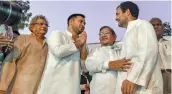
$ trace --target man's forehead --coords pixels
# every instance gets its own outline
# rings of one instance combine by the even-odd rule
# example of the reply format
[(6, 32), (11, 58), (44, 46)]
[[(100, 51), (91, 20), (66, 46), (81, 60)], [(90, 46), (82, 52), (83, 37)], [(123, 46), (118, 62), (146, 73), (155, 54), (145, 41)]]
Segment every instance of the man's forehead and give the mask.
[(118, 11), (122, 11), (120, 7), (119, 6), (116, 10)]
[(99, 32), (111, 32), (109, 28), (104, 28)]
[(83, 20), (84, 20), (86, 19), (81, 16), (76, 16), (75, 18)]
[(161, 23), (159, 19), (154, 19), (153, 18), (152, 23)]

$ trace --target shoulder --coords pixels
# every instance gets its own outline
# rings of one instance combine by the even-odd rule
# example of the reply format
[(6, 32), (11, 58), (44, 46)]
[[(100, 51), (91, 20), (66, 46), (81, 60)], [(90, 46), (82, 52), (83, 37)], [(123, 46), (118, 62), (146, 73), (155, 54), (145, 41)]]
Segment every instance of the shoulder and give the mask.
[(152, 33), (155, 38), (156, 36), (155, 31), (151, 23), (147, 21), (143, 20), (139, 20), (136, 28), (137, 28), (138, 32), (141, 34), (147, 34), (145, 35), (150, 34), (152, 35)]
[(65, 32), (60, 30), (56, 30), (52, 31), (50, 35), (49, 34), (48, 39), (54, 37), (64, 36), (65, 34)]
[(15, 43), (21, 42), (20, 43), (26, 42), (26, 40), (29, 40), (29, 36), (31, 35), (21, 35), (17, 36), (14, 40), (14, 44)]
[(50, 35), (52, 35), (63, 34), (64, 32), (60, 30), (55, 30), (53, 31), (52, 31)]
[(166, 45), (171, 45), (171, 40), (168, 40), (161, 38), (159, 42), (160, 43)]
[(19, 35), (19, 36), (15, 38), (14, 43), (14, 47), (21, 48), (24, 46), (29, 45), (32, 41), (31, 42), (30, 38), (31, 40), (30, 35)]
[(114, 45), (115, 48), (120, 49), (122, 48), (123, 44), (123, 42), (121, 41), (117, 42), (115, 42)]
[(29, 38), (29, 35), (20, 35), (16, 37), (17, 40), (22, 39)]
[(149, 22), (145, 20), (138, 20), (138, 26), (147, 27), (153, 27), (150, 22)]

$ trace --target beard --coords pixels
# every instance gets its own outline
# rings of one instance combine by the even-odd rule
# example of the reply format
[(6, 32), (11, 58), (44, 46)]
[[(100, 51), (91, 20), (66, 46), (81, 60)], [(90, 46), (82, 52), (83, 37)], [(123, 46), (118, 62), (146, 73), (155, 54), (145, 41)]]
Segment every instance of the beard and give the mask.
[(84, 31), (80, 30), (77, 30), (79, 31), (76, 33), (80, 34)]
[(119, 27), (123, 27), (123, 25), (119, 23), (118, 24)]
[(78, 29), (77, 32), (79, 34), (80, 34), (85, 30), (83, 29)]

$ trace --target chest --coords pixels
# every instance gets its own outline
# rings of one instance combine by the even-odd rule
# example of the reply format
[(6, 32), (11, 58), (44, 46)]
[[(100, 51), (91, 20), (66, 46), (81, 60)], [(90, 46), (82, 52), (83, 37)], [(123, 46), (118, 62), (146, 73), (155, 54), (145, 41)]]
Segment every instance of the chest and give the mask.
[[(70, 44), (74, 44), (74, 41), (71, 36), (66, 35), (68, 34), (63, 33), (62, 39), (63, 37), (62, 44), (63, 45)], [(62, 58), (64, 59), (75, 60), (79, 60), (80, 58), (80, 51), (79, 50), (77, 51), (72, 54), (68, 55), (69, 56)]]
[(118, 59), (119, 57), (119, 51), (117, 50), (112, 49), (108, 48), (110, 49), (104, 48), (103, 48), (99, 49), (99, 51), (97, 52), (97, 56), (98, 58), (96, 59), (101, 59), (105, 61), (114, 60)]
[(137, 28), (134, 28), (130, 30), (131, 31), (126, 32), (124, 36), (122, 49), (121, 53), (122, 57), (132, 57), (132, 56), (137, 54), (138, 50), (138, 42), (139, 44), (138, 37), (138, 32)]
[(170, 56), (171, 54), (171, 41), (163, 41), (159, 43), (159, 52), (165, 56)]

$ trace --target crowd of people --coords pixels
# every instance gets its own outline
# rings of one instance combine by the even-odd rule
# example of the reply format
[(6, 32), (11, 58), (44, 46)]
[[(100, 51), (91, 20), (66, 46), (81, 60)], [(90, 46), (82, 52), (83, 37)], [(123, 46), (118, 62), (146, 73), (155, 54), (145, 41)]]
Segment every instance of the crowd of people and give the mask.
[(116, 36), (115, 30), (108, 26), (102, 26), (99, 31), (99, 39), (101, 46), (90, 51), (87, 46), (87, 34), (85, 30), (86, 18), (85, 14), (71, 14), (67, 20), (67, 28), (66, 32), (58, 30), (52, 32), (50, 36), (46, 39), (45, 35), (48, 31), (49, 23), (45, 16), (41, 15), (37, 15), (33, 17), (29, 25), (30, 35), (20, 35), (16, 37), (9, 53), (5, 57), (3, 61), (3, 66), (0, 75), (0, 94), (171, 94), (171, 40), (163, 39), (163, 32), (164, 30), (162, 22), (160, 18), (154, 17), (148, 21), (138, 19), (139, 13), (139, 7), (134, 3), (130, 1), (125, 1), (116, 7), (116, 19), (118, 26), (126, 29), (124, 37), (120, 45), (116, 44)]

